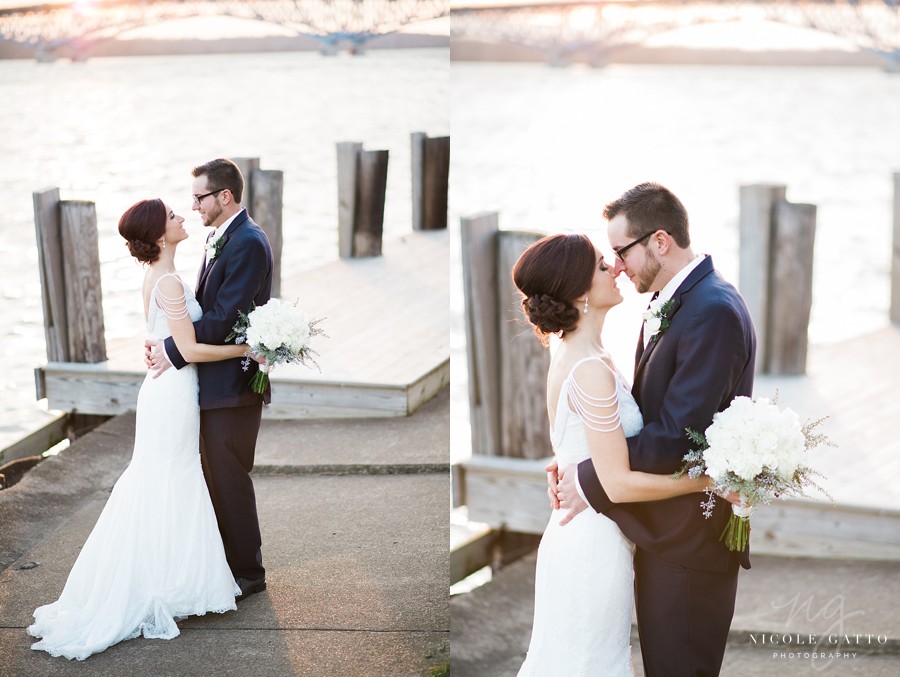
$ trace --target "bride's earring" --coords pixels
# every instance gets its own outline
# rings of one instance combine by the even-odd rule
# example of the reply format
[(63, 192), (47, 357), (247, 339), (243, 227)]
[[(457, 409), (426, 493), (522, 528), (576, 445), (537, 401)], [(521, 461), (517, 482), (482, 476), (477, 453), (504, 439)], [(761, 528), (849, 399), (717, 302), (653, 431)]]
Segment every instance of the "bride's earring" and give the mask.
[(590, 297), (586, 296), (584, 302), (583, 314), (587, 314), (588, 312), (588, 302), (589, 298)]
[(166, 246), (166, 241), (163, 239), (161, 242), (161, 247), (163, 250)]

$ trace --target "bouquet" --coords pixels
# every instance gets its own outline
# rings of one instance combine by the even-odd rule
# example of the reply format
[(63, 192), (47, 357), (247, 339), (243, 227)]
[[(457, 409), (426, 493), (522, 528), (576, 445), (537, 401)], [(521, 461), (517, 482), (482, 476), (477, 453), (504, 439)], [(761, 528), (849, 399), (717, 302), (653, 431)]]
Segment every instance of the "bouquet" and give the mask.
[(773, 498), (804, 494), (804, 488), (812, 486), (831, 498), (812, 478), (821, 474), (804, 464), (806, 452), (819, 445), (836, 446), (823, 434), (815, 434), (814, 430), (825, 418), (809, 421), (801, 425), (797, 414), (789, 409), (779, 410), (776, 399), (736, 397), (725, 411), (714, 414), (712, 423), (704, 434), (687, 428), (687, 436), (699, 447), (684, 456), (685, 464), (675, 477), (687, 474), (694, 479), (704, 473), (713, 479), (715, 485), (707, 490), (707, 500), (701, 503), (705, 517), (710, 519), (715, 503), (715, 493), (740, 493), (742, 506), (732, 505), (732, 513), (719, 539), (732, 551), (744, 551), (749, 538), (749, 517), (753, 505), (770, 503)]
[[(260, 365), (250, 384), (252, 391), (260, 394), (265, 391), (268, 381), (268, 374), (275, 365), (285, 363), (311, 364), (319, 368), (313, 357), (317, 353), (309, 346), (311, 337), (324, 334), (323, 330), (318, 326), (324, 318), (310, 320), (295, 304), (290, 304), (273, 297), (263, 306), (253, 308), (248, 314), (238, 311), (239, 319), (226, 341), (234, 339), (236, 344), (246, 344), (251, 352), (265, 357), (266, 363)], [(249, 367), (251, 359), (249, 355), (241, 362), (245, 372)]]

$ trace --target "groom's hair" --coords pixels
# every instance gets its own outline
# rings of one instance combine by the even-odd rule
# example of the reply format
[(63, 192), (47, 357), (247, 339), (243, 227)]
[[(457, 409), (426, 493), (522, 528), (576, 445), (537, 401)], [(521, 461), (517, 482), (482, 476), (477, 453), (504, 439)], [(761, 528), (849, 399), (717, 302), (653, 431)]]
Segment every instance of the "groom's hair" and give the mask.
[(625, 192), (622, 196), (606, 205), (603, 215), (609, 221), (621, 213), (628, 219), (628, 236), (636, 238), (662, 229), (670, 234), (678, 246), (684, 249), (690, 246), (689, 224), (687, 212), (681, 201), (670, 190), (657, 183), (647, 182), (638, 185)]
[(196, 178), (203, 175), (207, 175), (209, 190), (227, 189), (231, 192), (235, 202), (241, 203), (244, 184), (243, 178), (239, 169), (235, 163), (225, 158), (218, 158), (205, 163), (194, 168), (191, 175)]

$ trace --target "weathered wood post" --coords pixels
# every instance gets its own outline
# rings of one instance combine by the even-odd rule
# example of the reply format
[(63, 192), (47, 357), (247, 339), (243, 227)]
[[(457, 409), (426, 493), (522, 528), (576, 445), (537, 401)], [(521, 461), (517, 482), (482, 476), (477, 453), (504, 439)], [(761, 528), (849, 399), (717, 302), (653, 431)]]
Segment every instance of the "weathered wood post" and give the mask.
[(261, 170), (259, 158), (232, 158), (244, 177), (244, 194), (242, 198), (242, 204), (252, 219), (259, 224), (268, 237), (273, 254), (274, 264), (272, 292), (273, 297), (281, 297), (281, 262), (283, 250), (283, 193), (284, 183), (283, 172), (279, 170)]
[(499, 351), (499, 333), (496, 321), (498, 315), (497, 280), (497, 249), (498, 213), (479, 214), (461, 219), (461, 239), (465, 310), (465, 325), (467, 348), (469, 404), (473, 454), (499, 455), (501, 446), (499, 399), (500, 386)]
[(515, 262), (528, 246), (541, 238), (540, 234), (500, 230), (498, 252), (498, 276), (497, 291), (499, 296), (498, 317), (500, 344), (500, 377), (501, 447), (503, 455), (531, 459), (543, 458), (552, 454), (545, 396), (549, 354), (534, 334), (521, 306), (521, 295), (514, 285), (511, 274)]
[(770, 260), (774, 226), (774, 203), (786, 200), (786, 185), (755, 184), (740, 187), (739, 251), (740, 255), (739, 278), (739, 288), (749, 308), (755, 327), (758, 339), (757, 370), (761, 372), (764, 368), (764, 357), (767, 326)]
[(381, 255), (389, 151), (385, 150), (364, 151), (360, 142), (342, 142), (337, 144), (338, 176), (339, 256), (344, 257), (364, 257)]
[(900, 172), (894, 172), (893, 177), (893, 226), (892, 249), (890, 321), (896, 324), (900, 324)]
[(443, 229), (447, 228), (450, 143), (450, 137), (442, 137), (428, 138), (424, 132), (416, 132), (411, 135), (412, 190), (413, 210), (413, 230)]
[(457, 480), (471, 520), (515, 531), (540, 534), (546, 524), (548, 511), (544, 462), (535, 460), (552, 455), (545, 401), (545, 386), (549, 355), (533, 334), (521, 311), (520, 296), (512, 283), (511, 270), (516, 259), (529, 244), (539, 238), (539, 234), (499, 231), (497, 213), (485, 213), (462, 219), (461, 238), (464, 282), (470, 412), (472, 435), (472, 457), (462, 464)]
[(94, 202), (76, 201), (60, 201), (58, 187), (33, 193), (36, 233), (39, 252), (39, 268), (42, 287), (45, 333), (47, 340), (48, 361), (60, 361), (94, 363), (107, 360), (103, 313), (96, 211)]
[(758, 340), (757, 369), (764, 373), (780, 375), (801, 375), (805, 373), (808, 343), (808, 326), (811, 308), (816, 210), (814, 205), (793, 204), (786, 201), (786, 187), (782, 185), (751, 185), (740, 187), (740, 263), (739, 286), (753, 317)]
[(812, 302), (813, 257), (816, 223), (816, 205), (780, 202), (775, 205), (776, 232), (772, 248), (766, 345), (766, 373), (781, 375), (805, 375), (808, 343), (808, 327)]

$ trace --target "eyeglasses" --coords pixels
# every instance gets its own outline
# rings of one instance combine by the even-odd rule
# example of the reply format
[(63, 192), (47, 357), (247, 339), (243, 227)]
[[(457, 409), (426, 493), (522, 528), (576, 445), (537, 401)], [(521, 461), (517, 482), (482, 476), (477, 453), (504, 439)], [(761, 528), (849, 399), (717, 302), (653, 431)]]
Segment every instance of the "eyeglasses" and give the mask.
[(217, 194), (217, 193), (221, 192), (226, 189), (219, 189), (200, 195), (193, 195), (193, 205), (199, 205), (202, 200), (206, 197)]
[(620, 261), (624, 263), (624, 256), (627, 251), (639, 243), (640, 243), (656, 233), (658, 230), (647, 233), (643, 236), (620, 248), (614, 251), (615, 255)]

